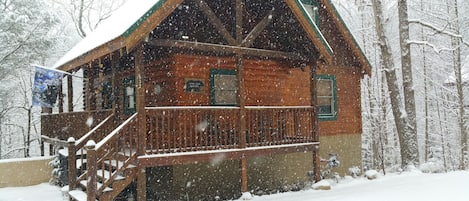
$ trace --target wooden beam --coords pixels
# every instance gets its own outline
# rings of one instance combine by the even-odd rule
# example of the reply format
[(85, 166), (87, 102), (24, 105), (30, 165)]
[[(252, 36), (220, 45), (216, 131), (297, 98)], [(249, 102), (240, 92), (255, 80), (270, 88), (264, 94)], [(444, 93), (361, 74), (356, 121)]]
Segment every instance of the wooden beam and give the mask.
[(249, 192), (248, 187), (248, 166), (247, 159), (246, 157), (242, 157), (240, 160), (240, 164), (241, 180), (241, 191), (242, 193)]
[(221, 20), (217, 17), (213, 11), (204, 0), (195, 0), (199, 8), (199, 10), (203, 12), (207, 18), (209, 22), (213, 25), (228, 43), (230, 45), (235, 45), (237, 44), (235, 39), (231, 36), (230, 32), (226, 29)]
[[(135, 80), (136, 98), (137, 126), (138, 143), (139, 145), (137, 148), (137, 155), (140, 156), (145, 155), (146, 147), (146, 125), (145, 102), (145, 89), (143, 81), (145, 74), (144, 50), (145, 48), (143, 44), (136, 47), (136, 51), (134, 52), (135, 64)], [(143, 167), (138, 164), (137, 183), (137, 196), (139, 201), (142, 201), (146, 200), (146, 176), (145, 167)]]
[(127, 52), (132, 52), (134, 48), (138, 46), (139, 44), (143, 42), (146, 37), (150, 33), (178, 7), (184, 0), (166, 0), (164, 1), (160, 1), (151, 9), (154, 9), (152, 13), (146, 18), (142, 18), (136, 23), (128, 30), (124, 33), (125, 41), (125, 45)]
[(68, 112), (73, 112), (73, 77), (72, 75), (68, 75), (67, 78), (67, 84), (68, 90), (67, 88), (68, 98)]
[(168, 166), (175, 165), (179, 165), (192, 164), (204, 162), (209, 162), (218, 159), (222, 158), (225, 160), (239, 160), (243, 157), (249, 158), (252, 157), (263, 156), (277, 154), (284, 154), (300, 152), (306, 152), (314, 150), (319, 143), (315, 142), (298, 144), (283, 145), (273, 146), (257, 147), (241, 149), (232, 149), (194, 152), (190, 152), (167, 154), (160, 154), (141, 156), (138, 159), (139, 168), (148, 167)]
[(241, 54), (251, 56), (255, 56), (267, 58), (273, 58), (290, 60), (309, 61), (310, 58), (300, 55), (296, 53), (276, 51), (272, 50), (259, 49), (243, 47), (222, 45), (216, 44), (205, 43), (185, 41), (172, 40), (160, 39), (156, 39), (148, 42), (149, 44), (155, 46), (162, 47), (179, 48), (189, 50), (195, 50), (202, 51), (219, 53), (228, 54)]
[(112, 88), (111, 92), (112, 96), (112, 109), (115, 115), (116, 120), (120, 118), (119, 104), (118, 103), (119, 91), (120, 91), (118, 86), (117, 73), (121, 56), (120, 51), (115, 51), (110, 55), (111, 67), (111, 82)]
[[(320, 64), (321, 61), (319, 61), (315, 64), (310, 66), (310, 77), (311, 75), (310, 87), (311, 105), (313, 109), (312, 116), (312, 129), (310, 129), (312, 133), (313, 141), (318, 142), (319, 142), (319, 121), (317, 105), (317, 82), (316, 69)], [(313, 160), (314, 179), (317, 183), (321, 178), (320, 173), (320, 162), (319, 147), (319, 143), (316, 148), (313, 151), (313, 156), (312, 154)]]
[(243, 37), (243, 17), (244, 5), (243, 0), (236, 0), (236, 21), (235, 19), (236, 27), (236, 45), (240, 45), (242, 43)]
[(63, 113), (64, 109), (64, 102), (63, 85), (63, 79), (61, 79), (60, 82), (58, 92), (58, 107), (59, 113)]
[(243, 41), (241, 45), (243, 47), (250, 47), (253, 43), (254, 41), (267, 26), (272, 20), (273, 16), (273, 10), (272, 10), (268, 12), (268, 13), (251, 31)]

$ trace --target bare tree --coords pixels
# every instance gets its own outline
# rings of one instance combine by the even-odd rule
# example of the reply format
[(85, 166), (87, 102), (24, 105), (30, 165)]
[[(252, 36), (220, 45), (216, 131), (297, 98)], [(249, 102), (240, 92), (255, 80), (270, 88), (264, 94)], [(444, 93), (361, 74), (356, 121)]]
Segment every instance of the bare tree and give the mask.
[[(462, 75), (461, 47), (462, 43), (462, 37), (451, 37), (451, 42), (454, 49), (453, 54), (454, 61), (455, 83), (457, 92), (458, 122), (459, 131), (461, 136), (460, 147), (461, 156), (460, 160), (459, 169), (462, 170), (466, 169), (467, 152), (468, 152), (467, 140), (468, 132), (466, 127), (467, 121), (465, 113), (464, 102), (464, 95)], [(454, 31), (455, 35), (460, 35), (458, 1), (454, 0), (448, 3), (448, 10), (453, 10), (452, 20), (450, 20), (451, 24), (450, 24)]]
[[(59, 22), (58, 17), (50, 10), (45, 2), (34, 0), (18, 0), (14, 1), (6, 0), (0, 0), (0, 80), (2, 84), (0, 88), (0, 157), (11, 156), (20, 156), (14, 154), (17, 152), (23, 152), (22, 156), (29, 156), (29, 147), (31, 140), (31, 131), (32, 127), (31, 122), (32, 113), (30, 101), (30, 93), (26, 93), (31, 87), (31, 64), (43, 61), (50, 52), (54, 50), (54, 46), (58, 38), (54, 32), (54, 28)], [(27, 108), (26, 110), (20, 108)]]
[(398, 0), (398, 9), (399, 29), (402, 71), (404, 102), (405, 112), (400, 117), (406, 124), (403, 132), (398, 132), (401, 150), (402, 166), (415, 165), (419, 165), (419, 154), (417, 136), (416, 111), (415, 106), (415, 100), (413, 79), (412, 66), (412, 58), (410, 46), (409, 28), (407, 4), (407, 0)]
[(54, 0), (56, 3), (61, 5), (68, 14), (70, 18), (74, 24), (76, 30), (79, 36), (83, 38), (87, 36), (91, 32), (103, 21), (110, 17), (113, 11), (119, 8), (126, 0), (77, 0), (70, 0), (66, 1)]

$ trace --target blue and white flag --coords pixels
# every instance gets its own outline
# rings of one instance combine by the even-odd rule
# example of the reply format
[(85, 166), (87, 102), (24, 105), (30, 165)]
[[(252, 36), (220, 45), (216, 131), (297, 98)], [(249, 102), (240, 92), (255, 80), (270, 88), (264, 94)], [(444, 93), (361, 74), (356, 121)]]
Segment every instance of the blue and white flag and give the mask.
[(52, 69), (48, 69), (40, 66), (35, 66), (36, 71), (35, 75), (34, 84), (32, 91), (32, 100), (33, 106), (38, 106), (50, 108), (53, 108), (57, 100), (58, 91), (63, 77), (63, 73)]

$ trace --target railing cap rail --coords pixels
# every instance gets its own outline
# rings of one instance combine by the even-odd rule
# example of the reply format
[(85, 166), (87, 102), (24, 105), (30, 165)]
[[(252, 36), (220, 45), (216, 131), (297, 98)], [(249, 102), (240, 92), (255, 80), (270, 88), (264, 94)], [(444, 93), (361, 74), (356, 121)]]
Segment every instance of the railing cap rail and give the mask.
[(95, 149), (96, 150), (98, 150), (104, 145), (110, 141), (110, 139), (114, 138), (118, 133), (121, 130), (132, 121), (137, 117), (138, 113), (135, 113), (129, 118), (121, 124), (109, 134), (106, 137), (96, 144)]
[[(174, 110), (193, 109), (240, 109), (240, 107), (234, 106), (164, 106), (160, 107), (145, 107), (146, 110)], [(312, 106), (247, 106), (244, 108), (249, 109), (304, 109), (315, 108)]]
[(75, 145), (78, 146), (82, 146), (79, 144), (85, 143), (85, 141), (89, 139), (89, 136), (90, 138), (92, 134), (108, 121), (114, 116), (114, 112), (113, 114), (109, 115), (106, 119), (102, 121), (96, 126), (82, 137), (80, 139), (76, 140)]

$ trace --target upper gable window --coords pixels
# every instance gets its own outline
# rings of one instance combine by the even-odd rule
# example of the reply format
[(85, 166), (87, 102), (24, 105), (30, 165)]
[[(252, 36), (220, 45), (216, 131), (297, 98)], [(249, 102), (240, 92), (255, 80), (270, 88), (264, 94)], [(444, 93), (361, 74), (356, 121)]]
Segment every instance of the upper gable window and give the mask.
[(319, 26), (319, 5), (317, 0), (301, 0), (302, 3), (308, 13), (314, 21), (317, 26)]

